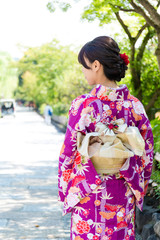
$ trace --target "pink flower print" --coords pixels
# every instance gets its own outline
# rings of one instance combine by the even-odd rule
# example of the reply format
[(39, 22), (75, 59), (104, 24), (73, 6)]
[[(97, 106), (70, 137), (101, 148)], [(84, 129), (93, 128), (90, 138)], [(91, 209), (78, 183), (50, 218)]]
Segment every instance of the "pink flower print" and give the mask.
[(83, 234), (84, 233), (88, 233), (90, 231), (90, 227), (88, 223), (85, 221), (79, 221), (76, 225), (76, 226), (78, 233)]
[(137, 164), (135, 168), (135, 169), (137, 173), (141, 173), (141, 170)]
[(104, 117), (102, 118), (107, 118), (108, 116), (107, 112), (103, 112), (102, 116)]
[(110, 103), (110, 108), (114, 109), (115, 107), (115, 103), (113, 102)]
[(113, 233), (113, 228), (112, 230), (111, 228), (107, 230), (107, 233), (110, 235), (114, 234)]
[(73, 170), (68, 169), (68, 170), (63, 171), (62, 176), (63, 176), (63, 180), (67, 182), (69, 181), (72, 171)]
[(105, 235), (102, 237), (102, 240), (110, 240), (112, 238)]
[(93, 238), (93, 240), (99, 240), (99, 237), (96, 235), (94, 235)]
[(102, 181), (100, 179), (96, 179), (95, 183), (98, 185), (101, 184)]
[(109, 94), (108, 98), (112, 101), (115, 101), (117, 98), (117, 93), (115, 91), (111, 91)]
[(102, 86), (99, 91), (97, 95), (99, 97), (104, 93), (106, 92), (106, 87), (104, 86)]
[(75, 162), (77, 165), (81, 163), (81, 156), (79, 152), (77, 152), (75, 160)]
[(129, 238), (129, 235), (126, 235), (125, 240), (129, 240), (130, 236)]
[(88, 216), (89, 214), (89, 210), (85, 209), (83, 212), (83, 214), (84, 216)]
[(99, 96), (100, 99), (106, 101), (110, 101), (107, 95), (103, 95), (103, 94)]

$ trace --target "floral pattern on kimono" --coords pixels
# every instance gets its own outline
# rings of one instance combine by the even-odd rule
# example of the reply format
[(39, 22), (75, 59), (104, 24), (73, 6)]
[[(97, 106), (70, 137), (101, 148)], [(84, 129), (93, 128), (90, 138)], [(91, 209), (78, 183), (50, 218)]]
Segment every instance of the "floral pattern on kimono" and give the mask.
[[(81, 95), (73, 101), (69, 113), (69, 119), (66, 133), (64, 143), (61, 150), (59, 161), (58, 177), (59, 193), (59, 200), (64, 202), (63, 215), (72, 211), (71, 228), (71, 239), (79, 240), (86, 239), (116, 239), (120, 240), (124, 239), (135, 240), (135, 225), (134, 221), (135, 203), (141, 211), (143, 207), (143, 200), (151, 174), (153, 155), (153, 137), (150, 123), (146, 115), (143, 105), (138, 99), (131, 95), (125, 84), (116, 89), (108, 88), (98, 84), (89, 94)], [(95, 131), (95, 127), (96, 123), (101, 122), (107, 124), (118, 119), (123, 119), (127, 126), (136, 126), (139, 130), (145, 142), (145, 150), (142, 157), (136, 156), (127, 159), (117, 175), (100, 176), (96, 171), (91, 160), (83, 156), (77, 151), (76, 140), (78, 131), (85, 135), (86, 133)]]

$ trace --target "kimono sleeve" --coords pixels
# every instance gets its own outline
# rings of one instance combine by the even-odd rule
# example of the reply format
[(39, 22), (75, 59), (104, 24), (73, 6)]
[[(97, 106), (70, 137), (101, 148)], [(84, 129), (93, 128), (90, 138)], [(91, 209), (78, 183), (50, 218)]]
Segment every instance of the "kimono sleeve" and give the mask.
[(67, 214), (67, 213), (71, 212), (74, 207), (78, 203), (87, 196), (99, 186), (102, 182), (92, 163), (91, 159), (81, 155), (77, 150), (77, 132), (81, 132), (85, 135), (88, 132), (93, 130), (94, 128), (95, 119), (93, 115), (93, 112), (96, 106), (88, 106), (88, 103), (91, 103), (93, 99), (88, 96), (84, 96), (74, 102), (73, 106), (71, 108), (69, 115), (69, 119), (66, 133), (64, 142), (60, 156), (59, 161), (58, 179), (59, 193), (59, 200), (64, 202), (63, 211), (63, 215)]
[[(66, 191), (71, 174), (74, 161), (76, 154), (76, 136), (77, 132), (76, 132), (75, 128), (80, 116), (79, 117), (78, 111), (75, 111), (74, 102), (73, 100), (71, 107), (69, 111), (69, 117), (66, 132), (64, 142), (61, 149), (59, 158), (58, 175), (58, 200), (64, 202)], [(79, 111), (81, 110), (80, 108)]]
[(127, 160), (120, 170), (120, 172), (121, 176), (125, 179), (136, 198), (136, 204), (138, 208), (142, 211), (143, 209), (143, 202), (144, 196), (146, 193), (152, 170), (153, 158), (153, 136), (151, 126), (149, 121), (145, 113), (141, 115), (141, 120), (139, 121), (137, 126), (145, 142), (145, 149), (143, 153), (142, 157), (136, 156), (136, 155), (128, 159)]

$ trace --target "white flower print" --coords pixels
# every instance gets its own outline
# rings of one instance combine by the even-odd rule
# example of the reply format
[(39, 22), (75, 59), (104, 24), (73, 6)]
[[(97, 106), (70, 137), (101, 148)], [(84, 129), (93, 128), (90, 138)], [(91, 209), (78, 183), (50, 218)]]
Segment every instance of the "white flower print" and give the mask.
[(60, 179), (60, 186), (62, 187), (63, 193), (65, 193), (67, 188), (67, 182), (63, 180), (63, 175)]
[(102, 237), (102, 240), (109, 240), (109, 237), (105, 235)]
[(140, 103), (142, 102), (137, 101), (139, 102), (135, 102), (131, 103), (133, 104), (134, 111), (138, 114), (143, 114), (144, 113), (144, 109), (142, 104)]
[(117, 213), (117, 216), (122, 217), (125, 215), (120, 211)]
[(63, 170), (64, 172), (65, 168), (62, 164), (61, 169), (62, 172)]
[(90, 225), (94, 224), (93, 223), (93, 220), (91, 219), (90, 219), (86, 222)]
[(132, 202), (132, 198), (129, 198), (128, 201), (130, 204)]
[(97, 124), (99, 122), (101, 117), (100, 116), (99, 114), (96, 119)]
[(93, 235), (94, 234), (91, 233), (87, 234), (88, 239), (93, 239)]
[(85, 114), (80, 118), (79, 125), (79, 129), (82, 130), (86, 128), (84, 127), (88, 127), (90, 125), (91, 121), (90, 115), (89, 114)]
[(124, 101), (123, 107), (124, 106), (126, 108), (128, 108), (130, 105), (128, 101)]
[(91, 184), (91, 186), (90, 186), (92, 190), (96, 189), (97, 185), (95, 184)]
[(129, 229), (128, 231), (128, 235), (131, 235), (132, 233), (132, 229)]
[(104, 105), (103, 108), (105, 111), (109, 110), (110, 108), (108, 105)]
[(67, 202), (69, 207), (72, 207), (76, 205), (79, 201), (79, 199), (77, 195), (72, 193), (69, 193), (67, 197)]

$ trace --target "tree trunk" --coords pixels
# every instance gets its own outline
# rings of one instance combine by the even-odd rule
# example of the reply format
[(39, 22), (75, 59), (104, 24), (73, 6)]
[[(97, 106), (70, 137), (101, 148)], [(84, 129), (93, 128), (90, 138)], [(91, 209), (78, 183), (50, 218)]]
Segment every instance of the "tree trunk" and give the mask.
[(160, 70), (160, 29), (158, 30), (157, 31), (158, 43), (157, 50), (156, 48), (155, 54), (157, 58), (159, 68)]
[(130, 66), (131, 76), (131, 81), (134, 87), (134, 89), (136, 93), (137, 98), (141, 101), (142, 101), (142, 92), (140, 78), (141, 74), (140, 76), (140, 69), (137, 69), (135, 59), (135, 44), (134, 40), (131, 44), (131, 58), (130, 56), (131, 62)]

